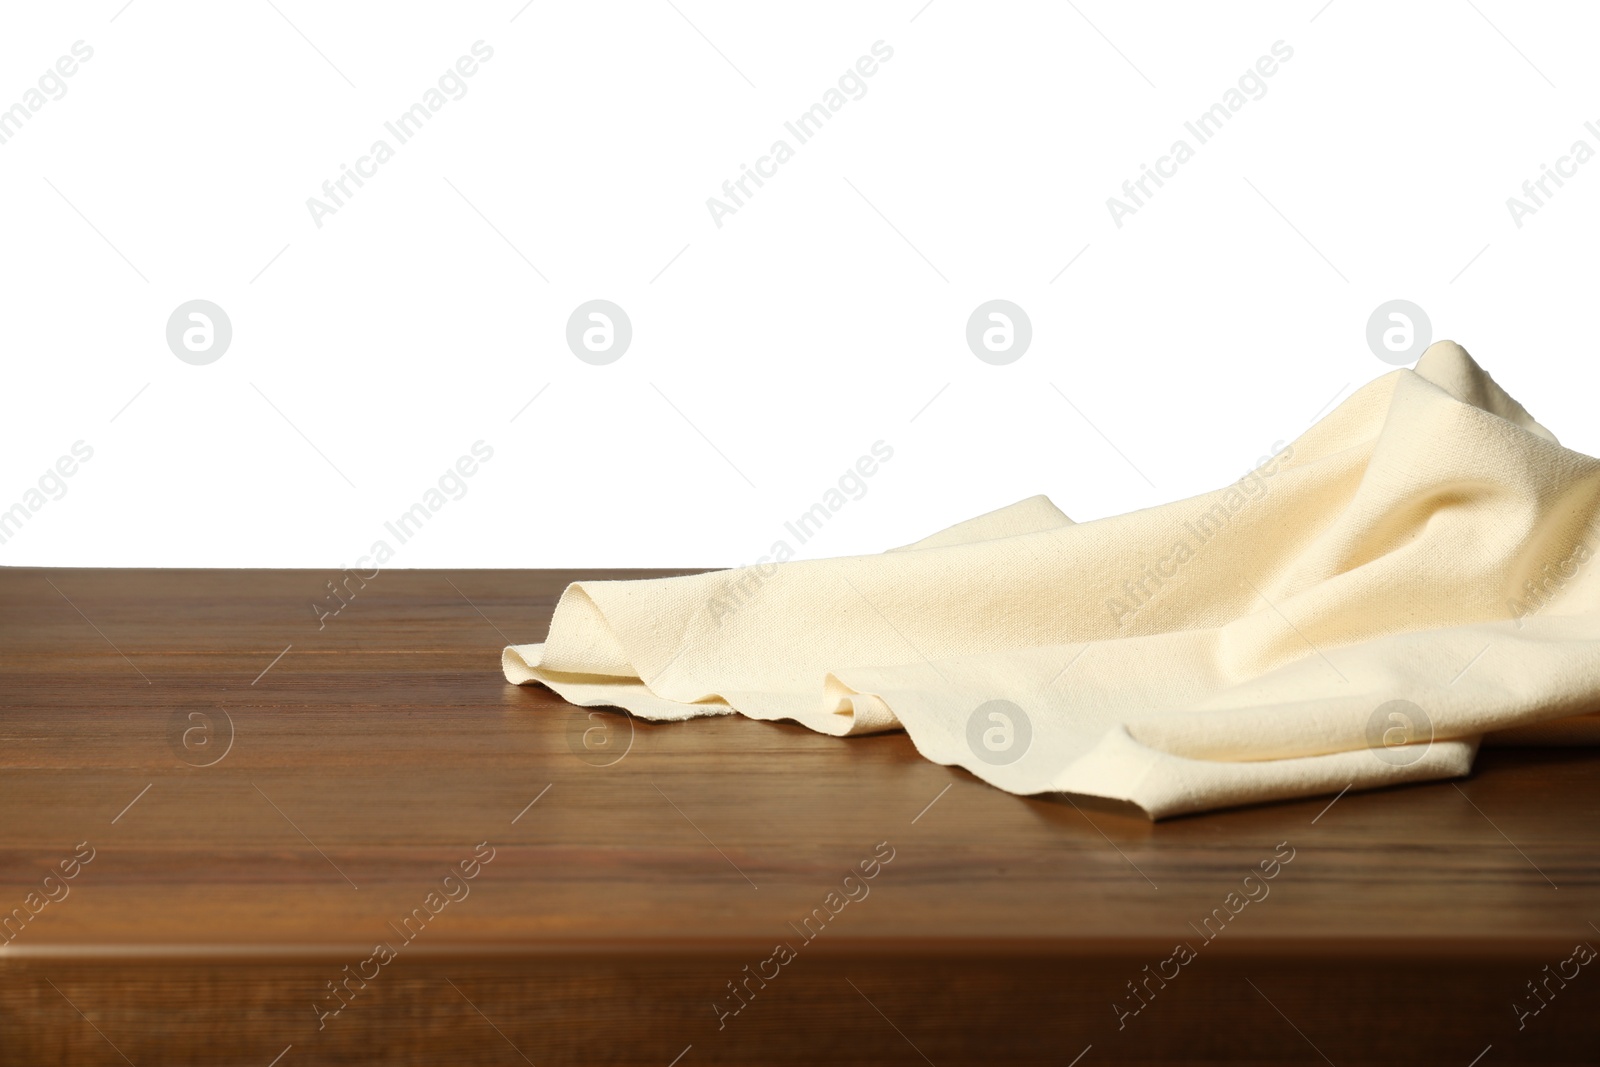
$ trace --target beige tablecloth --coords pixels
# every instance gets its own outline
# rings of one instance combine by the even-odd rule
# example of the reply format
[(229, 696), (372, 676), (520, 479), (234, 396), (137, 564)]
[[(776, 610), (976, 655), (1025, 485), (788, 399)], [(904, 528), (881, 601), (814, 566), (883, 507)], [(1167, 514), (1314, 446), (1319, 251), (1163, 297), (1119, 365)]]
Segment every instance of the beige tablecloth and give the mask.
[(575, 582), (564, 591), (544, 643), (506, 647), (502, 667), (511, 683), (542, 683), (577, 705), (618, 707), (650, 720), (737, 713), (842, 736), (904, 728), (922, 755), (1017, 794), (1064, 792), (1132, 801), (1154, 818), (1246, 803), (1468, 774), (1479, 743), (1600, 743), (1600, 583), (1593, 557), (1600, 535), (1600, 461), (1564, 448), (1453, 342), (1437, 342), (1416, 365), (1375, 379), (1236, 483), (1197, 497), (1077, 525), (1040, 495), (883, 554), (781, 563), (660, 580)]

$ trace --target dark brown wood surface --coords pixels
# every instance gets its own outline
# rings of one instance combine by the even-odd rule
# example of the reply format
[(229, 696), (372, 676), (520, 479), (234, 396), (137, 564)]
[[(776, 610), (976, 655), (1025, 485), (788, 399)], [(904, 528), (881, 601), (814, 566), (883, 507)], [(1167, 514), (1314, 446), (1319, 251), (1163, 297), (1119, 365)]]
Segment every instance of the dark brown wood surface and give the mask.
[[(311, 603), (334, 604), (321, 571), (0, 570), (0, 919), (0, 1062), (9, 1063), (439, 1063), (783, 1063), (1152, 1062), (1435, 1063), (1596, 1062), (1600, 1049), (1600, 967), (1567, 963), (1580, 943), (1600, 945), (1600, 753), (1583, 750), (1485, 750), (1471, 779), (1249, 808), (1160, 822), (1102, 802), (1016, 798), (920, 758), (902, 733), (844, 741), (736, 716), (662, 725), (567, 705), (544, 689), (507, 686), (498, 667), (502, 645), (542, 639), (560, 589), (576, 577), (645, 577), (645, 572), (384, 571), (320, 624)], [(1293, 849), (1262, 898), (1231, 914), (1224, 904), (1253, 868)], [(453, 865), (493, 849), (493, 856), (436, 915), (424, 903)], [(850, 870), (892, 849), (861, 897), (839, 906)], [(813, 941), (796, 928), (817, 908), (829, 919)], [(426, 921), (408, 942), (395, 929), (418, 907)], [(1219, 907), (1231, 917), (1214, 941), (1200, 927)], [(94, 857), (63, 880), (59, 867), (88, 845)], [(391, 962), (364, 966), (379, 941), (399, 946)], [(329, 992), (350, 966), (377, 975)], [(1194, 959), (1164, 965), (1182, 941)], [(781, 942), (793, 958), (767, 964)]]

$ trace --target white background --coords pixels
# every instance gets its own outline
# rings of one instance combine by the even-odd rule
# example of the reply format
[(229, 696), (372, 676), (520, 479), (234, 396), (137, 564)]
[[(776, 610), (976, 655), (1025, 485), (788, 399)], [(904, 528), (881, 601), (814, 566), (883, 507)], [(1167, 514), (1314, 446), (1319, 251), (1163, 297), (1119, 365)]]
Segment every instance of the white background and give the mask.
[[(686, 0), (405, 5), (107, 0), (68, 5), (6, 3), (0, 21), (0, 107), (10, 107), (79, 39), (95, 54), (0, 150), (3, 396), (0, 509), (14, 504), (80, 438), (95, 454), (0, 550), (1, 564), (340, 567), (387, 538), (398, 566), (726, 566), (754, 561), (878, 439), (895, 454), (801, 554), (876, 552), (1039, 492), (1080, 521), (1180, 498), (1228, 482), (1360, 384), (1389, 371), (1364, 340), (1368, 315), (1393, 297), (1415, 301), (1571, 448), (1600, 452), (1600, 376), (1591, 329), (1600, 159), (1587, 165), (1519, 229), (1505, 202), (1600, 120), (1599, 12), (1586, 5), (1443, 2), (1192, 4), (897, 2), (776, 5)], [(1294, 58), (1136, 214), (1115, 226), (1105, 204), (1281, 39)], [(715, 226), (705, 201), (756, 158), (880, 39), (894, 56), (739, 212)], [(320, 229), (305, 206), (480, 39), (494, 57)], [(565, 324), (576, 305), (598, 296), (627, 309), (635, 338), (618, 362), (593, 367), (566, 349)], [(967, 316), (992, 297), (1016, 301), (1033, 321), (1032, 347), (1010, 366), (984, 364), (965, 345)], [(232, 318), (232, 347), (206, 367), (180, 362), (164, 339), (171, 311), (195, 297), (217, 302)], [(495, 455), (413, 540), (399, 546), (383, 530), (480, 438)]]

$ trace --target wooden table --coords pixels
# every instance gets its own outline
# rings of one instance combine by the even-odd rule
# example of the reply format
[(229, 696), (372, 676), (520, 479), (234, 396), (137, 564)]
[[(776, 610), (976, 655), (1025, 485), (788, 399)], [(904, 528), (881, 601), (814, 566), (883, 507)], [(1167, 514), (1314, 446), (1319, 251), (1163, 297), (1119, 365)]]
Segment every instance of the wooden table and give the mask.
[[(305, 571), (5, 570), (0, 576), (0, 906), (11, 918), (0, 947), (0, 1063), (476, 1064), (993, 1063), (1425, 1063), (1596, 1062), (1600, 1050), (1600, 967), (1568, 962), (1579, 943), (1600, 944), (1600, 762), (1588, 750), (1485, 751), (1472, 779), (1214, 813), (1157, 824), (1103, 802), (1016, 798), (919, 757), (903, 734), (843, 740), (735, 717), (662, 725), (566, 705), (546, 690), (505, 685), (497, 662), (502, 644), (541, 639), (560, 589), (575, 577), (643, 577), (645, 572), (391, 571), (343, 587), (346, 607), (318, 621), (336, 574)], [(1290, 852), (1269, 882), (1246, 874)]]

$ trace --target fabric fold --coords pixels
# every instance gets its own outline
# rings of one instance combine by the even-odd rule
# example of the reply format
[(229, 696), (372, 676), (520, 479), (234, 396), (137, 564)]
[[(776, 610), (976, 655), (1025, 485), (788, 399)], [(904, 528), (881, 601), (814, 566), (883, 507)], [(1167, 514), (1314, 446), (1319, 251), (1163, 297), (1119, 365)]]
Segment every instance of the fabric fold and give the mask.
[(1600, 528), (1600, 461), (1565, 448), (1454, 342), (1435, 343), (1415, 366), (1373, 380), (1232, 484), (1192, 498), (1079, 524), (1038, 495), (877, 555), (789, 561), (665, 579), (573, 583), (562, 593), (544, 643), (506, 647), (502, 665), (508, 682), (545, 685), (576, 705), (616, 707), (658, 721), (734, 712), (765, 720), (788, 719), (836, 737), (904, 728), (922, 755), (1017, 794), (1079, 793), (1132, 802), (1155, 818), (1228, 806), (1467, 774), (1479, 743), (1600, 743), (1600, 585), (1591, 562)]

